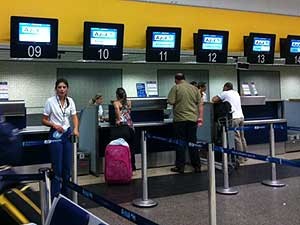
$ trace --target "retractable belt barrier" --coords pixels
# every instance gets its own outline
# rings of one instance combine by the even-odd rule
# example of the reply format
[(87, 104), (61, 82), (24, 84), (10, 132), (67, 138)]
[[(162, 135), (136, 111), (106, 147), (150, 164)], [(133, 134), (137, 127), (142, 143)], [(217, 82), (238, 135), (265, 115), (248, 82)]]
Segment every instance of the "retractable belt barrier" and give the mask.
[(152, 135), (148, 133), (147, 132), (146, 137), (150, 139), (160, 140), (165, 142), (174, 144), (183, 146), (187, 147), (186, 146), (198, 148), (204, 149), (202, 148), (207, 148), (208, 144), (209, 143), (204, 142), (200, 142), (196, 143), (188, 142), (181, 140), (173, 138), (166, 138), (153, 135)]
[(300, 131), (300, 127), (298, 127), (288, 126), (287, 129), (290, 130), (296, 131)]
[[(257, 130), (266, 129), (270, 127), (267, 125), (253, 125), (253, 127), (249, 126), (245, 126), (236, 128), (232, 127), (228, 128), (229, 131), (237, 131), (241, 130), (245, 131), (252, 130)], [(282, 125), (274, 124), (274, 129), (278, 129), (282, 130), (287, 128), (286, 127)], [(300, 131), (300, 128), (297, 129)], [(289, 130), (289, 127), (288, 128)]]
[[(137, 224), (148, 225), (158, 225), (158, 224), (133, 212), (114, 203), (96, 194), (85, 189), (74, 183), (67, 181), (66, 180), (66, 185), (71, 189), (81, 194), (85, 197), (112, 211), (126, 219), (132, 222)], [(19, 181), (40, 181), (45, 180), (45, 178), (44, 174), (4, 174), (0, 175), (0, 181), (12, 181), (10, 180)], [(63, 181), (59, 178), (55, 176), (54, 179), (56, 179), (60, 181)]]
[(268, 156), (252, 153), (239, 151), (237, 150), (225, 148), (217, 146), (215, 146), (214, 149), (214, 151), (216, 151), (224, 153), (236, 155), (248, 158), (256, 159), (257, 160), (264, 161), (277, 164), (291, 166), (296, 167), (300, 167), (300, 161), (293, 160), (289, 160), (275, 157)]
[(63, 141), (61, 139), (57, 139), (53, 140), (49, 139), (49, 140), (33, 141), (28, 141), (22, 142), (22, 146), (25, 147), (38, 146), (42, 145), (46, 145), (59, 142)]
[(71, 189), (79, 193), (85, 197), (112, 211), (126, 219), (136, 224), (147, 225), (158, 225), (158, 224), (133, 212), (114, 203), (96, 194), (85, 189), (74, 183), (65, 180), (65, 184)]
[[(214, 146), (214, 151), (236, 155), (248, 158), (250, 158), (262, 161), (284, 165), (296, 167), (300, 167), (300, 161), (290, 160), (274, 157), (268, 156), (252, 153), (244, 152), (233, 149), (230, 149), (217, 146)], [(174, 144), (198, 148), (202, 148), (207, 147), (207, 143), (202, 142), (198, 144), (193, 143), (175, 139), (171, 138), (166, 138), (155, 136), (150, 134), (146, 134), (147, 138), (159, 140)]]

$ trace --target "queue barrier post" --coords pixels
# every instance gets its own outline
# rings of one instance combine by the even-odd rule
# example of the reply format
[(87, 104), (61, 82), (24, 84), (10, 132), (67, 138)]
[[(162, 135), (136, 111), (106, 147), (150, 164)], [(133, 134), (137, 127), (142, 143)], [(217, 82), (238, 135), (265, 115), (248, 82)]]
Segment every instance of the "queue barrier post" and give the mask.
[(132, 204), (135, 206), (143, 208), (155, 207), (158, 203), (148, 198), (148, 188), (147, 169), (147, 148), (146, 135), (146, 131), (144, 130), (142, 130), (141, 135), (141, 144), (142, 168), (142, 198), (133, 200)]
[(209, 189), (209, 225), (215, 225), (217, 224), (216, 219), (216, 194), (215, 175), (215, 161), (213, 149), (213, 145), (209, 143), (208, 148), (208, 155), (209, 159), (208, 163)]
[[(266, 180), (262, 181), (262, 185), (263, 184), (267, 186), (276, 187), (283, 187), (287, 185), (277, 179), (276, 165), (275, 163), (271, 163), (271, 180)], [(270, 141), (270, 155), (271, 157), (275, 157), (275, 141), (274, 128), (274, 124), (272, 123), (270, 123), (269, 137)]]
[[(227, 195), (233, 195), (238, 194), (238, 190), (236, 188), (232, 187), (229, 186), (229, 182), (228, 163), (228, 157), (227, 153), (222, 152), (223, 168), (223, 187), (221, 187), (217, 188), (217, 193)], [(222, 142), (223, 148), (227, 148), (227, 136), (226, 127), (224, 126), (222, 126)]]
[(49, 168), (40, 168), (38, 172), (44, 175), (44, 180), (39, 181), (40, 196), (41, 214), (41, 220), (42, 224), (45, 224), (46, 220), (47, 217), (51, 207), (51, 185), (49, 175), (50, 171)]
[[(71, 141), (73, 145), (73, 149), (72, 162), (73, 167), (72, 170), (72, 179), (71, 177), (72, 182), (76, 184), (78, 183), (77, 172), (77, 149), (78, 137), (74, 135), (71, 136)], [(78, 193), (76, 191), (72, 191), (72, 198), (73, 202), (78, 203)]]

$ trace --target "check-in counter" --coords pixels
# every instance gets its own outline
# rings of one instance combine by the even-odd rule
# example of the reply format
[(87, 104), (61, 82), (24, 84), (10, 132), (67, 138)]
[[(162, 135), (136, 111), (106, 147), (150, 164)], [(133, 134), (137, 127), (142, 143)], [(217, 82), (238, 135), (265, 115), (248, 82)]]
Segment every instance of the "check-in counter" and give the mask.
[[(89, 106), (82, 111), (81, 116), (79, 130), (80, 128), (79, 151), (90, 153), (91, 159), (91, 173), (98, 174), (103, 171), (103, 159), (106, 145), (110, 142), (110, 128), (115, 124), (114, 110), (112, 106), (109, 107), (109, 122), (102, 122), (98, 123), (97, 116), (97, 109), (93, 106)], [(167, 105), (167, 99), (159, 97), (160, 98), (129, 98), (132, 103), (132, 110), (131, 115), (135, 129), (135, 139), (133, 147), (136, 154), (140, 154), (140, 146), (141, 130), (145, 130), (153, 134), (164, 137), (173, 137), (172, 128), (172, 120), (164, 118), (164, 111)], [(149, 154), (148, 158), (149, 166), (168, 165), (174, 162), (175, 156), (174, 151), (174, 146), (171, 144), (160, 142), (156, 140), (148, 140), (147, 145)], [(139, 167), (139, 160), (137, 160), (137, 167)], [(157, 154), (150, 154), (154, 152)], [(171, 150), (173, 152), (169, 154)]]
[(17, 100), (15, 101), (0, 101), (0, 112), (4, 117), (6, 121), (12, 124), (16, 127), (20, 129), (22, 129), (26, 127), (26, 114), (25, 101), (23, 100)]
[(265, 104), (252, 105), (250, 104), (242, 105), (242, 107), (245, 119), (245, 123), (246, 127), (250, 127), (254, 129), (252, 129), (245, 131), (245, 137), (248, 145), (257, 145), (259, 146), (265, 144), (268, 146), (269, 140), (269, 129), (266, 129), (269, 125), (268, 121), (275, 120), (274, 124), (275, 130), (276, 154), (281, 154), (285, 152), (285, 143), (287, 139), (287, 121), (284, 117), (283, 112), (283, 100), (273, 99), (275, 100), (265, 100)]

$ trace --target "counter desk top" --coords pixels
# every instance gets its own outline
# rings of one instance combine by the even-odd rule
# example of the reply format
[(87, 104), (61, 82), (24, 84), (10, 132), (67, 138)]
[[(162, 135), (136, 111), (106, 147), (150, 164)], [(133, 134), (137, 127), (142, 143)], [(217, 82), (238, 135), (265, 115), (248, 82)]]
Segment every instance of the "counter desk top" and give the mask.
[(49, 132), (50, 128), (45, 126), (27, 126), (27, 127), (19, 131), (21, 132), (18, 133), (23, 134), (30, 134), (41, 133), (45, 133)]
[[(173, 119), (164, 119), (164, 121), (145, 122), (135, 122), (133, 123), (134, 127), (140, 127), (155, 126), (159, 126), (171, 123), (173, 122)], [(99, 122), (98, 126), (103, 128), (107, 127), (111, 127), (114, 125), (112, 125), (108, 122)]]
[(254, 120), (244, 121), (244, 125), (250, 125), (265, 124), (281, 123), (285, 123), (288, 121), (285, 119), (265, 119), (261, 120)]

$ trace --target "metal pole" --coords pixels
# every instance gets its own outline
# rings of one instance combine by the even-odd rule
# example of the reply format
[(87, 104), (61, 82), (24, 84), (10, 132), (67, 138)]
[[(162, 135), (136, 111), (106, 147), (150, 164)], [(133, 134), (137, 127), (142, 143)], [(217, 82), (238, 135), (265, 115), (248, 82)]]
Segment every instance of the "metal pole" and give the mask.
[(215, 225), (217, 224), (216, 219), (216, 195), (215, 176), (215, 161), (214, 156), (212, 143), (208, 145), (209, 161), (208, 165), (209, 185), (209, 225)]
[[(224, 187), (221, 187), (217, 188), (217, 193), (221, 194), (230, 195), (238, 194), (238, 190), (237, 189), (233, 187), (229, 187), (229, 182), (228, 165), (228, 158), (227, 153), (222, 153), (223, 165), (223, 183)], [(223, 148), (227, 148), (228, 147), (227, 142), (227, 135), (226, 128), (224, 125), (222, 128), (222, 142)]]
[[(278, 180), (277, 181), (276, 165), (275, 163), (271, 163), (271, 172), (272, 176), (271, 180), (266, 180), (262, 181), (262, 184), (273, 187), (284, 187), (285, 185), (285, 184)], [(271, 123), (270, 126), (269, 136), (270, 142), (270, 155), (271, 157), (275, 157), (275, 139), (273, 123)]]
[(43, 180), (39, 182), (40, 195), (41, 213), (41, 220), (42, 224), (45, 224), (47, 216), (51, 207), (51, 195), (50, 184), (49, 173), (49, 169), (47, 168), (40, 168), (38, 172), (44, 174), (44, 177), (45, 181), (43, 181)]
[[(72, 165), (73, 165), (72, 172), (72, 182), (76, 184), (78, 183), (77, 174), (77, 144), (78, 140), (77, 136), (73, 135), (72, 134), (71, 138), (73, 145), (73, 150)], [(72, 191), (72, 196), (73, 202), (78, 203), (78, 195), (76, 191)]]
[(147, 207), (153, 207), (157, 205), (158, 203), (150, 199), (148, 199), (148, 188), (147, 169), (147, 147), (146, 136), (145, 138), (146, 131), (142, 130), (141, 135), (141, 144), (142, 168), (142, 193), (142, 199), (137, 199), (133, 200), (133, 204), (134, 206), (146, 208)]

